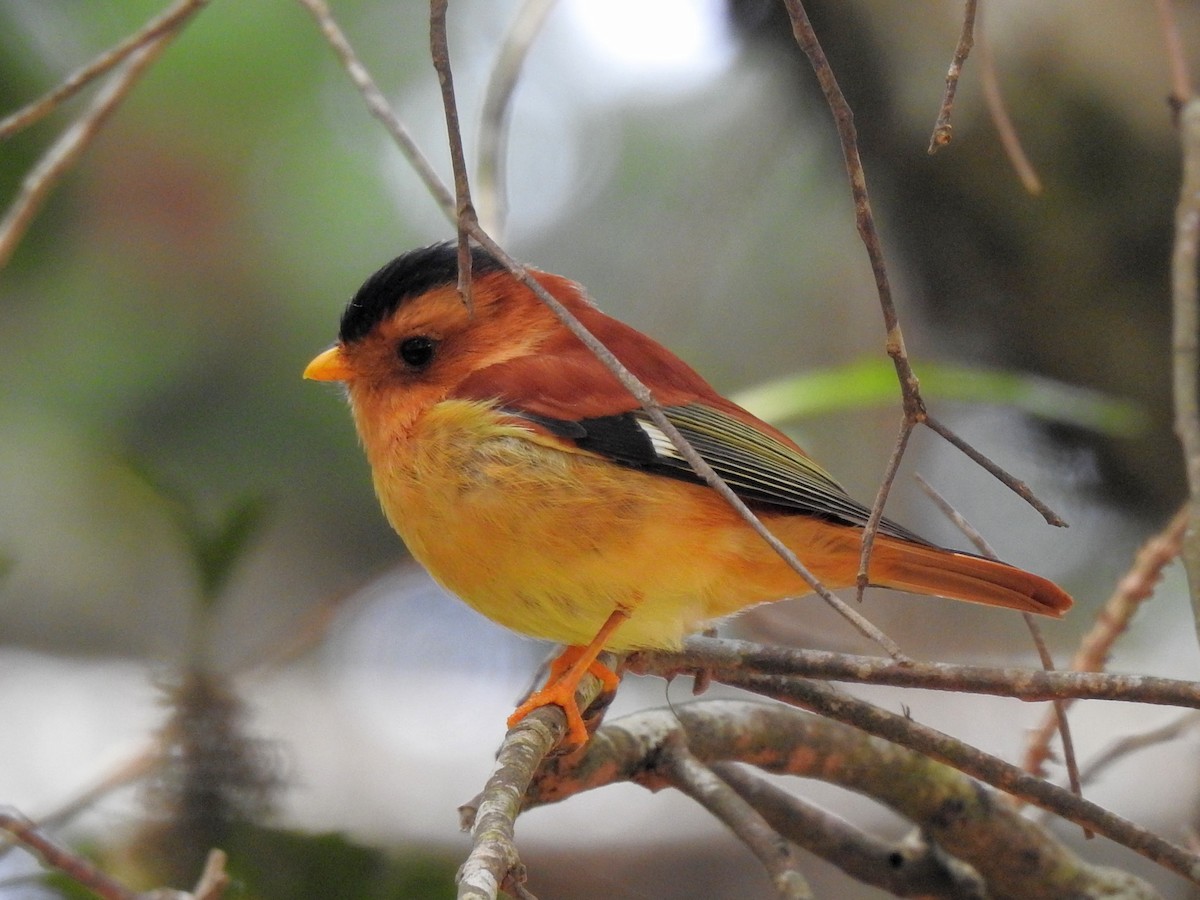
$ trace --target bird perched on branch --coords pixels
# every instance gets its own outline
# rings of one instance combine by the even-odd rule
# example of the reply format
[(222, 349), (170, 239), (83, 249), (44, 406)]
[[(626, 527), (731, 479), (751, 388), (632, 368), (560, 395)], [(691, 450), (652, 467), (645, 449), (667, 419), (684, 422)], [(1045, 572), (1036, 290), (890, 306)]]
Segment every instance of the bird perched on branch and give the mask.
[[(316, 357), (303, 373), (309, 379), (343, 382), (385, 515), (413, 554), (439, 582), (483, 614), (516, 632), (568, 645), (545, 686), (510, 716), (510, 726), (534, 709), (556, 703), (567, 712), (570, 743), (588, 740), (574, 691), (589, 670), (613, 689), (617, 677), (595, 659), (603, 649), (671, 648), (709, 622), (763, 602), (810, 593), (811, 589), (692, 468), (619, 381), (534, 293), (484, 250), (472, 247), (471, 306), (458, 294), (456, 245), (443, 243), (405, 253), (369, 277), (345, 309), (336, 345)], [(720, 395), (690, 367), (654, 340), (597, 310), (578, 283), (532, 268), (529, 273), (650, 388), (671, 424), (827, 588), (854, 585), (868, 508), (855, 501), (787, 436)], [(873, 585), (1053, 616), (1063, 615), (1073, 601), (1046, 579), (1005, 564), (935, 546), (884, 518), (874, 545), (869, 572)]]

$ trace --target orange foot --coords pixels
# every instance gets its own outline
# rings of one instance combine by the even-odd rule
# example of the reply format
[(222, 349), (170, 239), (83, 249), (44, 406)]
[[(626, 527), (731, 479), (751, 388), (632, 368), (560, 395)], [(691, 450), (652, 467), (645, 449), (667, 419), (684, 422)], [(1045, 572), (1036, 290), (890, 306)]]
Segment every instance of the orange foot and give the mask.
[(589, 672), (600, 679), (606, 693), (614, 692), (619, 683), (619, 676), (596, 659), (613, 631), (630, 615), (619, 608), (611, 615), (594, 639), (586, 646), (569, 646), (552, 662), (546, 684), (519, 706), (507, 720), (508, 727), (512, 728), (534, 710), (550, 705), (556, 705), (562, 708), (567, 718), (568, 731), (563, 743), (568, 746), (581, 746), (587, 742), (589, 735), (575, 696), (582, 678)]

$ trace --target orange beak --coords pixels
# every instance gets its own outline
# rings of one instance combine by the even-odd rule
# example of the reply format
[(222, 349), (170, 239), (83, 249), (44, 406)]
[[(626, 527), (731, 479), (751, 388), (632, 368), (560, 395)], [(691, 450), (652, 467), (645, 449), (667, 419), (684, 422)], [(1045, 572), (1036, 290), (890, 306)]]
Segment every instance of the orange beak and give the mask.
[(307, 366), (302, 374), (305, 379), (321, 381), (347, 381), (351, 379), (352, 373), (339, 346), (335, 345), (316, 356)]

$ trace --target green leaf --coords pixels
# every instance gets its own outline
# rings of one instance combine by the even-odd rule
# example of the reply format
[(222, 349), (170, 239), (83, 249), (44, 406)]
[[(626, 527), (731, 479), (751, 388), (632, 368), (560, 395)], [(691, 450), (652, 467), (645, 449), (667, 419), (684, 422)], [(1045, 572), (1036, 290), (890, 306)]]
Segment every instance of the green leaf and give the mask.
[(136, 462), (130, 462), (130, 469), (162, 502), (183, 538), (197, 576), (199, 604), (203, 610), (210, 611), (220, 599), (235, 566), (245, 554), (250, 543), (260, 530), (269, 505), (267, 500), (262, 494), (249, 494), (236, 499), (212, 522), (204, 515), (195, 501)]
[[(1079, 427), (1114, 436), (1129, 437), (1144, 430), (1148, 422), (1145, 410), (1134, 402), (1035, 375), (942, 363), (921, 363), (919, 374), (923, 394), (928, 401), (949, 400), (1010, 406), (1047, 421)], [(868, 358), (844, 365), (770, 382), (739, 393), (733, 400), (767, 421), (781, 422), (837, 411), (898, 404), (900, 394), (894, 369), (889, 360)]]
[(268, 505), (262, 495), (250, 495), (237, 500), (214, 525), (207, 528), (199, 527), (194, 530), (192, 538), (193, 552), (200, 583), (201, 601), (207, 608), (213, 606), (222, 594), (234, 568), (244, 555), (249, 544), (260, 530)]

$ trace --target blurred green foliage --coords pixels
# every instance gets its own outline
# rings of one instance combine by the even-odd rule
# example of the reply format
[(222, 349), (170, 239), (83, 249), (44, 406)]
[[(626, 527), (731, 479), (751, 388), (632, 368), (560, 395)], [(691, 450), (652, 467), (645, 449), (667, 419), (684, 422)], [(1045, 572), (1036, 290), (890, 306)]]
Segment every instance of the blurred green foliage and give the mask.
[[(1005, 405), (1052, 423), (1088, 429), (1108, 435), (1127, 437), (1139, 434), (1149, 424), (1144, 410), (1136, 403), (1042, 377), (1015, 372), (983, 369), (922, 359), (917, 368), (923, 395), (929, 404), (944, 400), (968, 403)], [(866, 358), (846, 364), (773, 381), (738, 392), (734, 400), (763, 418), (779, 424), (828, 413), (871, 407), (896, 407), (898, 389), (894, 366), (886, 359)]]

